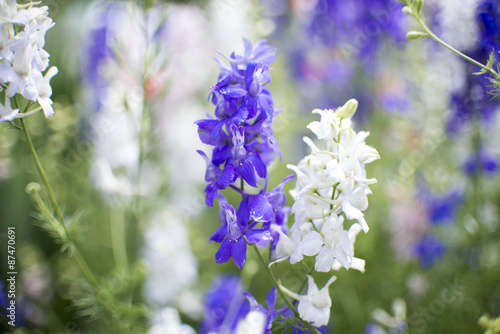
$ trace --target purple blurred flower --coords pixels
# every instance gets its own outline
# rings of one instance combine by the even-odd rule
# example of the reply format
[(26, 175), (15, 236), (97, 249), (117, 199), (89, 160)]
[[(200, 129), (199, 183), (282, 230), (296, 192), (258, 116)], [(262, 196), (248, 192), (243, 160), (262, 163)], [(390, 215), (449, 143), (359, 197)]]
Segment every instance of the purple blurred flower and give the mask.
[(464, 165), (464, 170), (467, 174), (472, 175), (476, 173), (483, 173), (491, 175), (498, 172), (498, 159), (496, 159), (490, 154), (489, 154), (482, 149), (480, 149), (479, 154), (470, 156), (467, 160)]
[(379, 48), (387, 38), (391, 40), (398, 45), (402, 45), (405, 41), (405, 27), (407, 18), (401, 11), (402, 5), (394, 0), (371, 0), (367, 1), (351, 0), (325, 0), (319, 1), (315, 9), (315, 13), (310, 24), (309, 31), (312, 36), (319, 39), (325, 45), (331, 47), (345, 47), (363, 60), (373, 60), (375, 55)]
[(221, 332), (233, 333), (236, 328), (238, 321), (244, 318), (250, 312), (250, 306), (243, 294), (241, 283), (238, 277), (233, 277), (223, 276), (215, 281), (205, 295), (204, 300), (204, 316), (201, 325), (200, 334), (215, 333), (223, 333)]
[(85, 43), (85, 58), (83, 73), (84, 78), (92, 88), (95, 99), (95, 103), (94, 108), (99, 111), (102, 106), (103, 100), (106, 94), (108, 84), (106, 79), (102, 76), (101, 71), (102, 66), (108, 59), (113, 58), (113, 53), (110, 45), (110, 41), (113, 36), (113, 25), (116, 18), (116, 11), (121, 5), (114, 2), (108, 2), (100, 8), (96, 15), (96, 25), (91, 28)]
[(417, 256), (422, 267), (427, 268), (431, 266), (435, 261), (443, 256), (446, 249), (445, 244), (441, 240), (434, 236), (429, 234), (425, 234), (422, 239), (416, 242), (414, 248), (414, 252), (416, 256)]
[(454, 222), (457, 211), (462, 203), (463, 201), (463, 195), (459, 191), (455, 190), (456, 191), (450, 191), (446, 194), (441, 196), (437, 196), (428, 192), (423, 194), (424, 200), (427, 206), (427, 210), (431, 224), (435, 225)]

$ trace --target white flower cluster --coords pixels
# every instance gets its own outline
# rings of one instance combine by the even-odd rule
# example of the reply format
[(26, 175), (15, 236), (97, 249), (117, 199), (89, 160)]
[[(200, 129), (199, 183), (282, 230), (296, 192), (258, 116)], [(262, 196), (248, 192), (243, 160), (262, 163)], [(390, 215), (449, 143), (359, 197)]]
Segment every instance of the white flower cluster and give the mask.
[(48, 6), (36, 7), (33, 3), (17, 4), (15, 0), (0, 0), (0, 82), (6, 89), (6, 97), (4, 105), (0, 105), (0, 122), (13, 120), (19, 112), (18, 108), (13, 110), (10, 103), (10, 98), (19, 93), (28, 100), (37, 101), (43, 109), (45, 116), (49, 118), (54, 112), (52, 107), (50, 79), (59, 72), (56, 67), (51, 67), (43, 76), (42, 72), (48, 69), (50, 55), (43, 49), (45, 42), (45, 33), (54, 26), (52, 19), (48, 17)]
[[(313, 110), (321, 116), (320, 122), (312, 122), (308, 126), (324, 144), (324, 149), (318, 148), (309, 137), (303, 139), (313, 151), (296, 165), (288, 165), (297, 175), (296, 188), (291, 192), (295, 200), (292, 211), (295, 215), (295, 221), (288, 236), (279, 228), (273, 227), (280, 235), (275, 254), (279, 261), (289, 259), (292, 264), (302, 261), (305, 256), (316, 256), (315, 271), (326, 272), (342, 268), (353, 268), (364, 272), (365, 261), (354, 256), (354, 245), (357, 234), (362, 230), (366, 233), (369, 229), (363, 214), (368, 205), (367, 195), (371, 193), (368, 186), (377, 180), (366, 178), (365, 165), (379, 158), (378, 152), (364, 143), (369, 132), (356, 133), (352, 128), (351, 118), (355, 112), (358, 104), (356, 100), (352, 99), (336, 110)], [(300, 297), (299, 312), (302, 318), (309, 321), (316, 326), (327, 325), (331, 303), (327, 286), (333, 282), (333, 278), (321, 291), (326, 289), (327, 301), (322, 297), (317, 300), (310, 295)], [(311, 291), (318, 289), (310, 276), (309, 285)], [(344, 221), (355, 220), (347, 230), (344, 226)], [(302, 300), (308, 299), (307, 308)]]

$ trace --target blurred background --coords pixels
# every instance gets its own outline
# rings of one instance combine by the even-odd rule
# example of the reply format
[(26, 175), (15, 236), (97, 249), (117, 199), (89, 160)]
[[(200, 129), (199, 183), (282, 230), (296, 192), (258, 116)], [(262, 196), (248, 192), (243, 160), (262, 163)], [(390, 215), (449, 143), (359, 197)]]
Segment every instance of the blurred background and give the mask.
[[(366, 273), (341, 270), (330, 290), (333, 304), (327, 333), (406, 333), (389, 328), (394, 317), (393, 301), (405, 300), (407, 324), (411, 333), (480, 333), (486, 330), (477, 324), (481, 315), (500, 316), (500, 179), (497, 171), (500, 157), (499, 99), (489, 94), (489, 81), (472, 73), (478, 71), (430, 39), (406, 41), (406, 32), (416, 28), (414, 21), (401, 12), (402, 4), (395, 0), (285, 0), (115, 1), (43, 0), (56, 24), (47, 34), (45, 49), (51, 54), (50, 63), (60, 71), (51, 81), (55, 114), (50, 120), (37, 113), (28, 119), (33, 140), (59, 202), (70, 221), (78, 225), (78, 245), (90, 267), (116, 297), (134, 300), (134, 309), (116, 307), (116, 317), (125, 329), (117, 332), (112, 317), (101, 317), (103, 307), (89, 294), (77, 265), (39, 225), (33, 201), (24, 189), (29, 181), (41, 182), (23, 134), (4, 123), (0, 123), (0, 246), (6, 246), (8, 226), (16, 226), (18, 327), (10, 329), (2, 319), (3, 332), (34, 333), (181, 333), (181, 322), (203, 333), (209, 317), (221, 317), (206, 311), (226, 279), (263, 301), (272, 284), (251, 253), (242, 271), (231, 262), (216, 265), (214, 255), (218, 247), (207, 240), (220, 224), (217, 209), (207, 209), (203, 199), (205, 163), (195, 150), (206, 149), (199, 140), (195, 122), (215, 110), (207, 97), (219, 74), (218, 53), (243, 52), (243, 37), (255, 42), (264, 38), (279, 51), (272, 68), (270, 87), (276, 108), (283, 110), (274, 121), (274, 132), (283, 154), (269, 169), (271, 188), (292, 172), (286, 168), (310, 152), (301, 137), (311, 134), (305, 126), (316, 118), (311, 109), (337, 107), (353, 97), (359, 101), (354, 130), (371, 132), (366, 143), (379, 151), (381, 159), (367, 167), (369, 177), (377, 178), (365, 217), (371, 228), (368, 234), (357, 237), (356, 255), (366, 260)], [(482, 63), (500, 46), (500, 2), (492, 0), (427, 0), (424, 17), (431, 29), (449, 43)], [(275, 271), (287, 288), (298, 288), (302, 280), (289, 266), (279, 266)], [(5, 309), (6, 256), (2, 255), (0, 304)], [(388, 312), (392, 317), (381, 316), (381, 310)]]

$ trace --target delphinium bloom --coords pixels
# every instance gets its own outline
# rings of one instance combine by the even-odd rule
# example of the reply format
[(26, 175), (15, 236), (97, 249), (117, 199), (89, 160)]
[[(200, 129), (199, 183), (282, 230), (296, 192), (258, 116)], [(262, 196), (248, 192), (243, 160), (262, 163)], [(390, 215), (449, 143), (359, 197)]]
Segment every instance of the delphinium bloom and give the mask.
[(46, 117), (53, 115), (54, 111), (52, 105), (50, 79), (59, 72), (56, 67), (48, 68), (50, 55), (43, 49), (45, 42), (45, 33), (54, 26), (52, 19), (48, 17), (48, 6), (37, 7), (32, 3), (22, 5), (13, 0), (1, 0), (0, 5), (0, 15), (2, 19), (0, 23), (0, 81), (5, 92), (5, 103), (0, 106), (0, 122), (11, 121), (18, 116), (19, 110), (11, 107), (10, 98), (19, 93), (28, 100), (38, 102), (42, 108)]
[[(315, 107), (324, 108), (342, 103), (349, 97), (355, 97), (361, 104), (356, 117), (361, 120), (365, 114), (376, 108), (392, 111), (404, 112), (410, 109), (406, 85), (396, 72), (389, 71), (377, 60), (387, 48), (404, 46), (407, 19), (401, 11), (402, 6), (396, 1), (387, 0), (365, 1), (347, 0), (349, 1), (330, 0), (308, 2), (295, 6), (288, 1), (261, 1), (274, 20), (276, 28), (272, 36), (286, 54), (291, 75), (297, 88), (297, 93), (300, 98), (297, 102), (304, 111)], [(373, 80), (377, 80), (377, 85), (373, 85)]]
[(377, 51), (383, 44), (383, 40), (388, 37), (396, 44), (401, 45), (405, 42), (406, 28), (406, 19), (397, 3), (389, 0), (360, 1), (354, 0), (341, 1), (336, 0), (319, 1), (313, 12), (314, 14), (309, 27), (310, 34), (327, 46), (348, 48), (351, 53), (363, 60), (373, 61)]
[(431, 266), (435, 261), (443, 256), (446, 250), (445, 244), (437, 237), (431, 234), (425, 234), (422, 239), (416, 242), (414, 246), (414, 252), (416, 256), (417, 256), (422, 267), (427, 268)]
[(250, 307), (249, 303), (243, 294), (241, 283), (238, 277), (229, 277), (223, 276), (216, 280), (204, 297), (204, 315), (200, 330), (200, 334), (227, 332), (234, 332), (240, 320), (244, 319), (250, 311)]
[(372, 312), (372, 317), (380, 324), (369, 323), (365, 328), (365, 334), (401, 334), (408, 333), (408, 326), (406, 322), (406, 303), (402, 298), (398, 298), (393, 301), (391, 305), (392, 311), (394, 315), (389, 315), (386, 311), (381, 309), (377, 309)]
[(142, 252), (145, 264), (149, 273), (145, 281), (143, 291), (145, 299), (153, 306), (158, 307), (170, 305), (180, 297), (186, 288), (192, 286), (196, 283), (198, 276), (197, 267), (198, 265), (197, 260), (190, 247), (187, 228), (185, 219), (176, 208), (168, 206), (151, 220), (151, 224), (145, 232), (145, 245)]
[(153, 324), (147, 333), (152, 334), (195, 334), (194, 329), (187, 325), (182, 323), (178, 311), (174, 308), (168, 307), (161, 310), (155, 315)]
[(91, 6), (89, 12), (89, 29), (84, 43), (86, 47), (83, 62), (84, 89), (86, 110), (85, 115), (88, 125), (85, 129), (95, 144), (91, 174), (97, 187), (104, 195), (113, 200), (127, 201), (137, 195), (153, 194), (161, 184), (157, 179), (153, 183), (145, 178), (160, 178), (160, 168), (156, 165), (144, 163), (145, 158), (154, 159), (154, 143), (151, 138), (153, 120), (155, 120), (154, 112), (161, 101), (157, 93), (164, 90), (168, 52), (166, 34), (167, 29), (166, 7), (159, 6), (146, 10), (132, 3), (102, 1)]
[[(219, 201), (221, 226), (209, 239), (222, 244), (216, 255), (216, 261), (221, 264), (232, 258), (238, 267), (242, 268), (246, 259), (247, 243), (265, 247), (272, 239), (271, 225), (280, 220), (283, 207), (286, 201), (283, 189), (284, 183), (291, 178), (286, 178), (281, 184), (268, 192), (267, 175), (267, 167), (280, 153), (277, 142), (273, 136), (272, 123), (277, 111), (274, 107), (271, 93), (266, 86), (271, 80), (269, 67), (276, 57), (276, 49), (262, 40), (253, 45), (245, 39), (245, 50), (243, 55), (232, 54), (225, 58), (230, 62), (229, 66), (219, 60), (221, 72), (216, 85), (212, 86), (210, 98), (215, 107), (215, 117), (197, 121), (199, 136), (203, 143), (214, 146), (211, 157), (202, 151), (198, 151), (206, 163), (205, 181), (206, 205), (213, 206), (215, 198)], [(242, 199), (237, 209), (227, 202), (221, 191), (229, 187), (242, 194)], [(260, 188), (257, 194), (246, 193), (245, 187)]]
[[(356, 269), (363, 270), (364, 264), (354, 259), (353, 243), (357, 234), (360, 230), (367, 232), (369, 228), (362, 213), (368, 206), (367, 196), (370, 192), (368, 185), (376, 182), (376, 179), (366, 179), (365, 165), (379, 158), (377, 151), (365, 144), (364, 140), (369, 135), (368, 131), (356, 133), (352, 128), (351, 118), (357, 107), (357, 101), (351, 100), (336, 110), (318, 110), (312, 111), (321, 115), (321, 122), (313, 122), (308, 126), (323, 143), (324, 148), (317, 147), (307, 136), (303, 140), (310, 146), (312, 153), (304, 158), (297, 166), (288, 165), (297, 174), (297, 184), (293, 192), (295, 200), (292, 211), (295, 215), (295, 222), (291, 229), (292, 238), (296, 232), (295, 243), (300, 249), (300, 254), (310, 256), (316, 255), (316, 270), (329, 272), (336, 260), (346, 268), (359, 264)], [(355, 220), (348, 229), (344, 229), (344, 220)], [(288, 238), (280, 238), (279, 247), (281, 243), (288, 243)], [(287, 258), (293, 254), (285, 254)]]
[[(368, 205), (367, 195), (370, 191), (368, 186), (377, 180), (366, 178), (365, 165), (379, 158), (377, 151), (364, 142), (369, 133), (365, 132), (356, 133), (352, 128), (351, 118), (357, 109), (357, 100), (352, 100), (335, 110), (313, 110), (321, 116), (320, 121), (313, 122), (307, 126), (321, 140), (321, 149), (309, 138), (305, 136), (304, 141), (310, 146), (312, 153), (300, 161), (298, 165), (288, 165), (296, 173), (297, 183), (293, 193), (295, 201), (291, 211), (295, 214), (295, 222), (290, 229), (290, 237), (280, 231), (275, 254), (278, 260), (289, 258), (291, 263), (299, 262), (306, 256), (316, 256), (315, 267), (316, 271), (327, 272), (345, 267), (364, 271), (364, 260), (354, 257), (354, 244), (356, 236), (361, 230), (368, 232), (369, 228), (363, 214)], [(307, 295), (298, 295), (285, 289), (288, 294), (299, 301), (299, 311), (301, 318), (317, 326), (323, 326), (328, 323), (331, 304), (328, 287), (335, 279), (334, 275), (322, 289), (318, 290), (313, 278), (309, 275)], [(347, 228), (344, 224), (351, 224)]]

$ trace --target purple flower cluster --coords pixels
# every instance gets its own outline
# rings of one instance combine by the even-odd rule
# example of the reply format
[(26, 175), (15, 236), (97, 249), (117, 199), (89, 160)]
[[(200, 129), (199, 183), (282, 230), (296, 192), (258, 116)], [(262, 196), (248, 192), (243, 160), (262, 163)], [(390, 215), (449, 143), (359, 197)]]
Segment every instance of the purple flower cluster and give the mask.
[(204, 315), (201, 327), (200, 334), (211, 333), (234, 332), (239, 321), (245, 317), (250, 311), (250, 305), (243, 294), (243, 291), (238, 277), (233, 277), (223, 276), (215, 281), (205, 295), (204, 300)]
[(388, 37), (398, 45), (405, 43), (405, 26), (406, 18), (401, 11), (402, 5), (395, 0), (369, 0), (365, 1), (353, 0), (322, 0), (317, 3), (314, 16), (308, 29), (312, 37), (319, 39), (325, 45), (331, 47), (349, 47), (362, 60), (374, 60), (378, 49), (384, 43), (384, 39)]
[[(266, 85), (271, 81), (269, 67), (276, 57), (276, 49), (262, 40), (253, 45), (244, 38), (244, 55), (232, 54), (225, 58), (230, 62), (229, 66), (219, 60), (220, 70), (218, 81), (211, 89), (210, 99), (215, 106), (215, 117), (196, 121), (201, 142), (214, 146), (211, 159), (202, 151), (197, 152), (205, 159), (207, 167), (205, 177), (207, 184), (205, 188), (207, 206), (213, 206), (214, 200), (218, 199), (220, 210), (219, 218), (222, 224), (209, 239), (222, 244), (215, 256), (217, 263), (225, 263), (232, 257), (237, 267), (242, 268), (246, 259), (247, 242), (264, 248), (274, 238), (270, 228), (273, 223), (283, 226), (286, 215), (283, 207), (286, 201), (283, 185), (293, 176), (286, 177), (275, 189), (267, 192), (267, 167), (280, 153), (277, 142), (273, 136), (272, 121), (277, 112), (274, 108), (272, 96)], [(242, 194), (242, 200), (237, 209), (230, 205), (220, 191), (229, 187)], [(261, 188), (257, 194), (248, 194), (244, 189), (245, 184), (254, 188)]]
[(257, 302), (253, 296), (247, 292), (243, 292), (241, 283), (238, 277), (222, 276), (215, 281), (205, 295), (204, 300), (204, 318), (201, 325), (200, 334), (211, 333), (235, 332), (238, 323), (247, 316), (249, 312), (256, 311), (266, 315), (267, 319), (264, 329), (264, 333), (268, 334), (272, 334), (272, 325), (276, 317), (280, 315), (293, 317), (293, 315), (288, 307), (276, 310), (277, 290), (274, 286), (266, 296), (267, 308)]
[(334, 105), (340, 105), (350, 98), (354, 98), (359, 101), (359, 108), (354, 117), (362, 121), (369, 112), (375, 109), (385, 110), (391, 112), (405, 112), (411, 109), (407, 89), (402, 82), (396, 89), (380, 76), (389, 76), (394, 83), (395, 73), (388, 74), (382, 62), (378, 61), (380, 54), (390, 45), (402, 46), (405, 42), (406, 26), (408, 19), (401, 11), (403, 5), (396, 0), (376, 0), (372, 1), (350, 0), (345, 1), (333, 0), (314, 1), (312, 9), (307, 6), (294, 6), (292, 2), (284, 0), (262, 1), (267, 13), (273, 18), (276, 28), (272, 37), (286, 53), (290, 72), (297, 87), (297, 93), (300, 97), (297, 102), (301, 110), (327, 109)]

